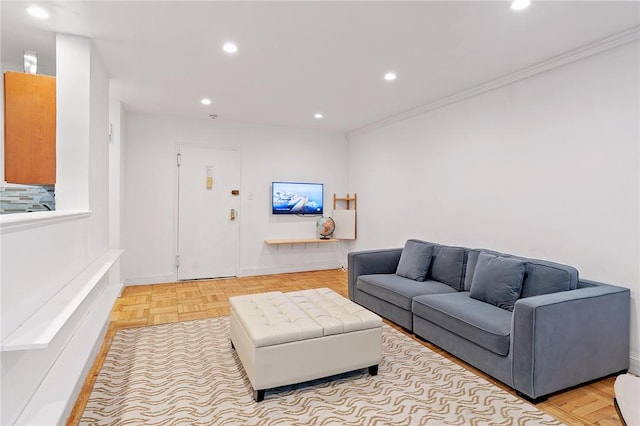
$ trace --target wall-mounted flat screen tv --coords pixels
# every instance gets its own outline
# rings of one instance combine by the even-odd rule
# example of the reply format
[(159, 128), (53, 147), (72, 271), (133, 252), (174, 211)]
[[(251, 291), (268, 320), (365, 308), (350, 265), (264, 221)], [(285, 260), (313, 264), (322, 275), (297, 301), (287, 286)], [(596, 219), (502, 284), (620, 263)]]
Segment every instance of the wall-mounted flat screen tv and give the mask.
[(272, 182), (272, 214), (279, 214), (310, 215), (323, 215), (323, 184), (315, 183), (287, 182)]

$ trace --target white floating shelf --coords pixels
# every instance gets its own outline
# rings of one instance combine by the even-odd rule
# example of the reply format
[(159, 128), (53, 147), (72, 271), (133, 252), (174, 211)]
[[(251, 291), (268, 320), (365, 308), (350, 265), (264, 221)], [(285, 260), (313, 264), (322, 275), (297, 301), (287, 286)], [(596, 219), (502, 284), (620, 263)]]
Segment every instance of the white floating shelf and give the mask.
[(334, 238), (324, 239), (314, 238), (316, 239), (284, 239), (276, 240), (268, 239), (264, 242), (269, 245), (295, 244), (319, 243), (331, 243), (340, 241)]

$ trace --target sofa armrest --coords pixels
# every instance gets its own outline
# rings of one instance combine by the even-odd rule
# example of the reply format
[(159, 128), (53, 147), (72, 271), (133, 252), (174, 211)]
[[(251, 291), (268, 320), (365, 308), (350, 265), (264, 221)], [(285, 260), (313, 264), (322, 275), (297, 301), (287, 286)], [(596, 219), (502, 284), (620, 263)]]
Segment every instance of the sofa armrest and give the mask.
[(370, 274), (382, 274), (395, 273), (397, 268), (402, 250), (402, 248), (392, 248), (394, 249), (375, 250), (352, 252), (348, 253), (348, 291), (350, 299), (354, 300), (355, 287), (358, 276)]
[(594, 282), (581, 282), (578, 289), (520, 299), (515, 304), (512, 329), (513, 387), (531, 398), (536, 398), (620, 371), (627, 369), (629, 365), (630, 317), (630, 289)]

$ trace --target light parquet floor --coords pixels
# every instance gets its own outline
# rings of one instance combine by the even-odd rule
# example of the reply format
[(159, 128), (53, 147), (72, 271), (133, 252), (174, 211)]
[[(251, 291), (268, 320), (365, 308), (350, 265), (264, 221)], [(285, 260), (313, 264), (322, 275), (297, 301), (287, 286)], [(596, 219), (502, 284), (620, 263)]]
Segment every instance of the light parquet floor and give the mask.
[[(111, 322), (99, 353), (88, 375), (66, 425), (77, 425), (115, 333), (119, 329), (229, 315), (228, 298), (237, 295), (259, 293), (271, 291), (292, 291), (313, 288), (327, 287), (347, 297), (347, 273), (342, 270), (329, 270), (286, 274), (181, 282), (175, 283), (124, 287), (121, 297), (115, 302), (111, 315)], [(537, 405), (539, 409), (570, 425), (597, 425), (602, 426), (621, 425), (613, 404), (615, 376), (604, 379), (551, 396), (548, 400)], [(423, 341), (391, 323), (386, 322), (415, 340), (509, 392), (515, 394), (511, 389), (435, 346)]]

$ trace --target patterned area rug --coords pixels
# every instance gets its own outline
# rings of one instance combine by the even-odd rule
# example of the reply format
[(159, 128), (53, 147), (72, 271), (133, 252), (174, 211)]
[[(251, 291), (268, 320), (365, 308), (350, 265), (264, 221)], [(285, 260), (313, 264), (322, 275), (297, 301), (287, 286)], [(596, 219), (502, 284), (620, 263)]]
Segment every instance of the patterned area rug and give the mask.
[(371, 377), (366, 369), (300, 384), (266, 391), (265, 401), (257, 403), (253, 400), (251, 387), (237, 355), (230, 345), (228, 317), (215, 318), (118, 331), (98, 377), (81, 420), (81, 425), (167, 425), (171, 424), (228, 425), (466, 425), (558, 425), (562, 423), (421, 345), (387, 325), (383, 325), (383, 359), (377, 376)]

